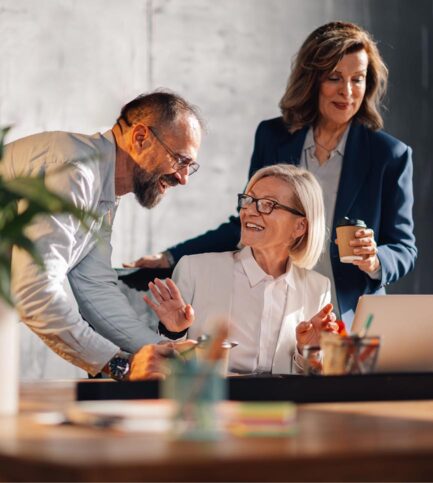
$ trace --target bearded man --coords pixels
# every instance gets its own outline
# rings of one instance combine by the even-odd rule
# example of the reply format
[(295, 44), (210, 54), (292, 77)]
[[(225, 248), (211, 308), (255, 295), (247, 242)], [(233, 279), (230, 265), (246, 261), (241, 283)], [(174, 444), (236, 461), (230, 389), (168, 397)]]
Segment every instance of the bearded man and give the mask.
[(173, 343), (164, 344), (164, 339), (137, 315), (117, 286), (117, 274), (111, 267), (111, 229), (116, 209), (116, 198), (132, 191), (142, 206), (152, 208), (158, 203), (169, 187), (187, 184), (189, 176), (199, 168), (196, 159), (201, 140), (202, 123), (196, 109), (176, 94), (160, 91), (138, 97), (124, 106), (113, 128), (102, 134), (87, 135), (62, 132), (46, 132), (20, 139), (7, 145), (2, 163), (2, 175), (8, 179), (21, 176), (45, 176), (45, 183), (51, 189), (66, 196), (78, 207), (98, 215), (89, 222), (91, 228), (87, 230), (71, 215), (41, 216), (34, 221), (28, 231), (28, 235), (36, 244), (45, 266), (42, 270), (26, 252), (15, 247), (12, 256), (12, 292), (21, 318), (49, 347), (66, 360), (94, 375), (102, 371), (119, 380), (132, 380), (165, 375), (161, 360), (173, 352)]

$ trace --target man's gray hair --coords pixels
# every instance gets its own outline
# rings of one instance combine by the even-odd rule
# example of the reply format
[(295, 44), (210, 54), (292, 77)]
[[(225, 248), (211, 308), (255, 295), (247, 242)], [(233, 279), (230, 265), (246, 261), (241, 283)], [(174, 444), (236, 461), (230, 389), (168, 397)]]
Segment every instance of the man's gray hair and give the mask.
[(122, 107), (120, 115), (117, 120), (118, 125), (123, 121), (129, 128), (137, 123), (142, 122), (158, 127), (163, 128), (174, 122), (182, 115), (188, 114), (196, 118), (203, 131), (205, 129), (204, 122), (197, 107), (187, 102), (184, 98), (173, 92), (166, 90), (158, 90), (151, 93), (140, 95)]

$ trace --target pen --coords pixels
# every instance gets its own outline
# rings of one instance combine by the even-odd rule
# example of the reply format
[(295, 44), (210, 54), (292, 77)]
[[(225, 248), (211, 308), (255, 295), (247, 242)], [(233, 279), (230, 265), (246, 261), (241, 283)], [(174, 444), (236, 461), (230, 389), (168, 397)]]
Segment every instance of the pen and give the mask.
[(359, 334), (359, 337), (362, 338), (366, 337), (368, 331), (371, 325), (373, 319), (373, 315), (371, 314), (369, 314)]

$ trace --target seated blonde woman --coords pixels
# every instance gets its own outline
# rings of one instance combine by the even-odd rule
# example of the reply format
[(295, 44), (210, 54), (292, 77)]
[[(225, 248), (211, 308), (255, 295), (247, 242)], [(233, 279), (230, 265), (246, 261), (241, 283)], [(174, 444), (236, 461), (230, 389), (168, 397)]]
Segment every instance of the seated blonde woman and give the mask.
[(189, 339), (210, 332), (209, 323), (215, 316), (225, 314), (231, 322), (229, 328), (230, 338), (240, 343), (230, 351), (229, 371), (239, 373), (274, 373), (281, 374), (303, 371), (302, 348), (308, 344), (319, 344), (320, 330), (337, 331), (337, 326), (330, 302), (330, 280), (312, 270), (322, 252), (325, 235), (324, 209), (321, 188), (312, 174), (305, 170), (291, 165), (279, 164), (260, 169), (250, 180), (244, 194), (237, 195), (241, 226), (241, 250), (233, 252), (209, 253), (182, 257), (175, 269), (172, 280), (168, 279), (164, 282), (158, 279), (149, 286), (155, 301), (145, 296), (145, 300), (157, 315), (167, 331), (178, 332), (187, 330)]

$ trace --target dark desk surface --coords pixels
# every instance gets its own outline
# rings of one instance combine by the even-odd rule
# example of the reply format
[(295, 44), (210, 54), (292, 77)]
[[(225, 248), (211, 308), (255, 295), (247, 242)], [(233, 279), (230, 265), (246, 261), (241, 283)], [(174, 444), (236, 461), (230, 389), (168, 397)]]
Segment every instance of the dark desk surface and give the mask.
[[(391, 373), (387, 374), (352, 375), (344, 376), (318, 376), (306, 377), (297, 375), (279, 376), (272, 375), (229, 377), (227, 387), (227, 398), (236, 401), (290, 401), (302, 404), (313, 403), (412, 400), (433, 399), (433, 373)], [(160, 387), (157, 381), (124, 382), (120, 383), (105, 379), (99, 379), (99, 384), (89, 380), (78, 383), (77, 388), (77, 400), (139, 399), (157, 399), (160, 395)]]
[(231, 435), (215, 443), (173, 442), (164, 437), (141, 433), (120, 433), (115, 431), (71, 426), (41, 426), (34, 421), (34, 412), (56, 410), (71, 402), (74, 397), (74, 384), (62, 382), (35, 383), (22, 386), (21, 411), (19, 417), (0, 417), (0, 481), (330, 481), (431, 481), (433, 477), (433, 401), (376, 402), (311, 404), (298, 406), (298, 431), (295, 436), (284, 438), (236, 438)]

